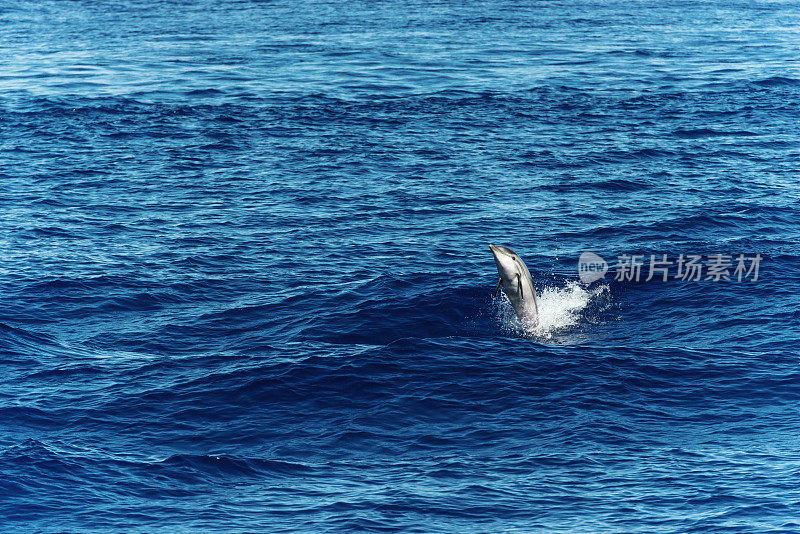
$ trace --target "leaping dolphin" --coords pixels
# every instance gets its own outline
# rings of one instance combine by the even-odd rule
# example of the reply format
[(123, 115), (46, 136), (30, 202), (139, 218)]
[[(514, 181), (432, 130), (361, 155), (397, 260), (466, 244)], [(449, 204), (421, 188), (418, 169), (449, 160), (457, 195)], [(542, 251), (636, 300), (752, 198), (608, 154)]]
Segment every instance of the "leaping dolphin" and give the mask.
[(506, 246), (497, 246), (490, 244), (489, 246), (494, 256), (500, 279), (495, 292), (495, 296), (501, 284), (517, 314), (518, 318), (525, 324), (529, 326), (535, 325), (538, 320), (538, 304), (531, 276), (527, 267), (520, 257)]

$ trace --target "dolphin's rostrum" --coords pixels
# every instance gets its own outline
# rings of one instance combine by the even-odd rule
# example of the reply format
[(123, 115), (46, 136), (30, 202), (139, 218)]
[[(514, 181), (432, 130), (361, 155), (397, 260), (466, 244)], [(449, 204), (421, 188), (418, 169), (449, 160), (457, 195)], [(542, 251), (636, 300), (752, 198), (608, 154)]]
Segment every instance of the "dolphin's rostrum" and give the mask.
[(495, 294), (502, 283), (504, 290), (521, 321), (528, 326), (534, 326), (538, 320), (538, 304), (531, 276), (527, 267), (520, 257), (508, 247), (502, 246), (497, 246), (490, 244), (490, 248), (493, 254), (500, 278)]

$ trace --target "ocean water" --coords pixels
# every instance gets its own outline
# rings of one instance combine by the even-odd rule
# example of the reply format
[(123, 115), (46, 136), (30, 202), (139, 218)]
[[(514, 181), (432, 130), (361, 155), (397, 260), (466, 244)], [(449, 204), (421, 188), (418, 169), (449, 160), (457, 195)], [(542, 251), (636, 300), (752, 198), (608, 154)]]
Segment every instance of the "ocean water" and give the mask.
[[(800, 532), (800, 259), (800, 62), (800, 1), (773, 1), (353, 1), (9, 0), (0, 7), (0, 523), (3, 532), (659, 532)], [(614, 271), (589, 286), (578, 281), (577, 260), (589, 250), (614, 263), (621, 255), (762, 255), (758, 280), (615, 280)], [(492, 296), (498, 277), (488, 243), (509, 245), (526, 261), (540, 295), (540, 324), (522, 329), (504, 295)]]

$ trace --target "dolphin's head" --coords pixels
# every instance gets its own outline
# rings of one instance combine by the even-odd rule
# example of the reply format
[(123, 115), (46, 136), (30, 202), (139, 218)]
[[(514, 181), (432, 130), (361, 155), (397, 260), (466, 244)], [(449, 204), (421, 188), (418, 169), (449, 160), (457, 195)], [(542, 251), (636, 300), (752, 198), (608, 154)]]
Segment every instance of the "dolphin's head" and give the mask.
[(497, 246), (490, 244), (489, 246), (493, 254), (497, 268), (505, 290), (509, 295), (516, 290), (518, 283), (522, 276), (522, 267), (524, 264), (517, 254), (513, 252), (510, 248), (503, 246)]
[(493, 254), (502, 285), (508, 297), (520, 318), (524, 318), (535, 323), (538, 313), (538, 307), (536, 301), (536, 297), (530, 273), (526, 265), (516, 253), (507, 247), (503, 246), (497, 246), (490, 244), (490, 248)]

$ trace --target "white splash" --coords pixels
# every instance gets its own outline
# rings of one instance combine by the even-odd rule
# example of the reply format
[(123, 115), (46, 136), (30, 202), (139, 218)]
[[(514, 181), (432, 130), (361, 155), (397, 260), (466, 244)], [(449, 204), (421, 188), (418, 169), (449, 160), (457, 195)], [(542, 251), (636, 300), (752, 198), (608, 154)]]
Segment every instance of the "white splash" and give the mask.
[(529, 337), (552, 339), (554, 335), (563, 330), (579, 324), (583, 318), (582, 312), (594, 301), (608, 296), (608, 285), (599, 285), (590, 289), (586, 289), (577, 281), (569, 281), (565, 287), (537, 287), (539, 321), (534, 325), (525, 324), (518, 319), (510, 303), (504, 294), (495, 300), (498, 317), (504, 329)]

